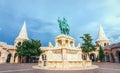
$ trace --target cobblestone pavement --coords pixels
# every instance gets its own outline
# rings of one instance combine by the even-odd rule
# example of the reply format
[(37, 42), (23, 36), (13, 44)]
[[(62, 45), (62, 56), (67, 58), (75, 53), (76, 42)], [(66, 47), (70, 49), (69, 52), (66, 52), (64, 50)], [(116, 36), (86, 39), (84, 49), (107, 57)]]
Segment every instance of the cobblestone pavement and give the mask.
[(75, 70), (69, 71), (71, 70), (67, 71), (69, 70), (63, 70), (65, 71), (61, 70), (42, 70), (34, 69), (31, 67), (37, 65), (37, 62), (36, 64), (34, 63), (35, 64), (31, 63), (33, 64), (27, 63), (23, 63), (25, 64), (0, 64), (0, 73), (120, 73), (120, 64), (118, 63), (93, 63), (94, 65), (98, 65), (99, 67), (100, 68), (89, 70)]

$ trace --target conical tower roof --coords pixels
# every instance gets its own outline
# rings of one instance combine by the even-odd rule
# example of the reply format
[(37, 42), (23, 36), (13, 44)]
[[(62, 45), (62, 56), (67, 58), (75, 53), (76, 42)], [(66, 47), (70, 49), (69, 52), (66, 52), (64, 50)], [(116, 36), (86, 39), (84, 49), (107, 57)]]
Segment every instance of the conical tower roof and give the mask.
[(17, 38), (15, 39), (28, 39), (26, 26), (26, 22), (24, 20), (24, 23), (20, 32)]
[(100, 24), (99, 28), (98, 37), (97, 41), (104, 40), (109, 40), (106, 36), (106, 35), (101, 24)]

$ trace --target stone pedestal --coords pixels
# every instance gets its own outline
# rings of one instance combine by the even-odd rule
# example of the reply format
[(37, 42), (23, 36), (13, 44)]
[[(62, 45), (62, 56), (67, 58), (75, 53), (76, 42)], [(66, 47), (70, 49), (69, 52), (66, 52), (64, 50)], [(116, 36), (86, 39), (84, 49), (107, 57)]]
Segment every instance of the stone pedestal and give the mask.
[[(90, 67), (92, 65), (90, 60), (88, 56), (86, 61), (83, 61), (82, 58), (82, 51), (80, 47), (80, 43), (79, 46), (75, 47), (74, 45), (75, 43), (73, 38), (69, 36), (64, 35), (60, 35), (56, 37), (55, 42), (56, 44), (54, 48), (54, 46), (50, 47), (52, 46), (46, 47), (41, 47), (41, 50), (45, 52), (41, 55), (40, 56), (38, 66), (39, 64), (39, 67), (51, 68), (56, 69), (56, 68), (59, 69), (66, 69), (79, 68), (83, 68)], [(43, 59), (41, 59), (45, 56), (44, 55), (46, 56), (46, 61)]]

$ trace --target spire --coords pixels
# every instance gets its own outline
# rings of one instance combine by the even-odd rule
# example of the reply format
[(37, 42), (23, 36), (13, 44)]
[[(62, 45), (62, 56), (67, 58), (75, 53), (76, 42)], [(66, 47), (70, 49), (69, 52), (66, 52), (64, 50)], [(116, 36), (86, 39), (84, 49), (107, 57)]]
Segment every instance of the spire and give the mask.
[(19, 39), (28, 39), (26, 26), (26, 22), (24, 20), (24, 23), (20, 32), (18, 37), (16, 38)]
[(102, 40), (109, 40), (106, 36), (106, 35), (101, 24), (100, 24), (99, 28), (98, 37), (97, 41)]

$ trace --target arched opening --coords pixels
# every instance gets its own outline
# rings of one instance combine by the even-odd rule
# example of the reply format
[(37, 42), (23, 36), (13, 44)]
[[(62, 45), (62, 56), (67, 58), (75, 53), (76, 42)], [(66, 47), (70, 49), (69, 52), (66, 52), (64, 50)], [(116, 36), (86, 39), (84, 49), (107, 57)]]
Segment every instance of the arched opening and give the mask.
[(93, 54), (89, 54), (91, 55), (89, 56), (91, 61), (94, 62), (95, 62), (95, 54), (91, 53)]
[(16, 44), (20, 45), (23, 43), (19, 42)]
[(110, 58), (109, 53), (106, 52), (105, 55), (105, 60), (106, 62), (110, 62)]
[(73, 41), (70, 41), (70, 46), (73, 47)]
[(106, 43), (104, 43), (104, 46), (106, 46)]
[(100, 46), (98, 41), (97, 43), (96, 41), (96, 47), (99, 47)]
[(17, 41), (15, 41), (15, 47), (19, 46), (23, 43)]
[(60, 40), (56, 41), (58, 42), (58, 46), (62, 46), (62, 41)]
[(117, 51), (116, 54), (118, 62), (120, 63), (120, 51)]
[(10, 63), (11, 57), (13, 55), (9, 54), (8, 54), (6, 62), (9, 63)]
[(112, 52), (110, 55), (111, 55), (111, 62), (115, 62), (114, 56)]
[(67, 47), (68, 45), (68, 40), (65, 41), (66, 45)]

